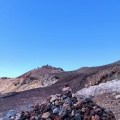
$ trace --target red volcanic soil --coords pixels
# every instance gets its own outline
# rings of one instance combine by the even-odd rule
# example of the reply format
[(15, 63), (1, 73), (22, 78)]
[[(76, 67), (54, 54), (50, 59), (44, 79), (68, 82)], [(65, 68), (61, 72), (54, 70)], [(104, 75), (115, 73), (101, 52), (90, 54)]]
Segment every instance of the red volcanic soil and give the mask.
[[(44, 100), (50, 95), (58, 93), (61, 93), (61, 90), (65, 84), (70, 84), (68, 85), (72, 88), (73, 92), (75, 92), (85, 87), (87, 87), (93, 85), (99, 84), (103, 82), (109, 81), (113, 79), (120, 78), (120, 61), (117, 62), (112, 64), (98, 67), (89, 67), (91, 68), (86, 67), (73, 71), (68, 72), (62, 71), (56, 73), (55, 71), (49, 73), (55, 75), (58, 79), (58, 81), (54, 84), (50, 86), (47, 87), (34, 89), (21, 92), (12, 96), (7, 97), (3, 98), (0, 98), (0, 103), (1, 107), (0, 108), (0, 112), (5, 112), (11, 109), (13, 109), (19, 111), (23, 110), (27, 108), (29, 104), (32, 104), (37, 101), (41, 103)], [(45, 72), (42, 73), (41, 74), (39, 70), (34, 70), (34, 72), (32, 72), (32, 76), (34, 74), (35, 77), (40, 77), (38, 76), (44, 73), (45, 75)], [(27, 74), (28, 76), (30, 72), (27, 73), (21, 76), (18, 78), (26, 76), (26, 80), (27, 78)]]

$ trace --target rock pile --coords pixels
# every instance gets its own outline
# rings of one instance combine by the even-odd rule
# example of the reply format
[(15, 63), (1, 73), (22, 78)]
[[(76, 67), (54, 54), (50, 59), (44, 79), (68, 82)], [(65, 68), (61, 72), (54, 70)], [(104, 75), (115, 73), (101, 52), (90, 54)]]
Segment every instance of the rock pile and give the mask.
[(9, 116), (10, 119), (15, 120), (51, 120), (116, 120), (112, 112), (113, 111), (107, 110), (99, 106), (94, 102), (92, 101), (90, 96), (85, 96), (87, 97), (81, 98), (77, 97), (72, 91), (68, 85), (65, 85), (63, 89), (62, 88), (63, 93), (61, 94), (52, 95), (45, 100), (40, 106), (39, 103), (37, 103), (34, 105), (30, 105), (28, 110), (26, 111), (22, 111), (19, 118), (16, 118), (12, 116)]

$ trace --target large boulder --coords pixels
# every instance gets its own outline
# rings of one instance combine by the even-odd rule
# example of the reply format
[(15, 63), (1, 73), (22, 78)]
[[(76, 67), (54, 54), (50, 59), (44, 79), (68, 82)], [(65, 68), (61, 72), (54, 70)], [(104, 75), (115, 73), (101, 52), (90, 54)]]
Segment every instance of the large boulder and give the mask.
[(112, 81), (104, 83), (98, 84), (100, 85), (91, 86), (87, 88), (84, 88), (80, 90), (76, 93), (76, 95), (81, 96), (82, 95), (83, 96), (92, 95), (90, 96), (95, 96), (106, 93), (116, 92), (120, 92), (120, 80), (112, 80)]

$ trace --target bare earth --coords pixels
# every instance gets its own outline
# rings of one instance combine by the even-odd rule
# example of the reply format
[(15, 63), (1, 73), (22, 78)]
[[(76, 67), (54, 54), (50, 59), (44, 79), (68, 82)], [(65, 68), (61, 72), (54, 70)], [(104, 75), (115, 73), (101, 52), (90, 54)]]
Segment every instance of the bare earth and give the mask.
[[(62, 69), (49, 66), (45, 66), (28, 72), (16, 78), (12, 79), (5, 79), (0, 80), (0, 94), (1, 92), (0, 99), (0, 105), (1, 105), (0, 109), (0, 113), (6, 113), (9, 109), (17, 110), (17, 112), (27, 109), (29, 105), (34, 103), (37, 102), (41, 103), (44, 100), (50, 95), (58, 93), (61, 93), (61, 90), (67, 82), (72, 89), (74, 93), (81, 89), (90, 86), (97, 85), (101, 83), (106, 83), (104, 82), (110, 81), (114, 79), (120, 79), (120, 61), (119, 61), (112, 64), (96, 67), (87, 67), (81, 68), (77, 70), (68, 72), (62, 70)], [(114, 96), (107, 94), (106, 95), (102, 95), (95, 98), (93, 99), (95, 100), (97, 104), (99, 104), (104, 107), (112, 109), (116, 116), (117, 120), (120, 120), (120, 102), (119, 100), (115, 100)], [(5, 93), (9, 93), (12, 92), (16, 94), (13, 94), (5, 95), (7, 97), (3, 97), (4, 95)], [(11, 86), (7, 87), (3, 89), (3, 84), (7, 84)], [(2, 85), (2, 80), (4, 81)], [(9, 84), (8, 80), (9, 81), (11, 82)], [(30, 88), (27, 86), (31, 86)], [(109, 100), (113, 100), (112, 102)], [(10, 81), (12, 80), (13, 82)], [(106, 102), (109, 101), (111, 102)]]

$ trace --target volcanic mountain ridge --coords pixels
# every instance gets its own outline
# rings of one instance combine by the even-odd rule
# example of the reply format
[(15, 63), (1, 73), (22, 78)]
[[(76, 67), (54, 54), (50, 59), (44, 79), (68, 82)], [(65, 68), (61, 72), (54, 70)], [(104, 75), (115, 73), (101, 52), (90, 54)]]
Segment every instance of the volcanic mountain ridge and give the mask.
[[(83, 88), (86, 88), (90, 86), (98, 85), (101, 83), (105, 83), (108, 81), (110, 81), (116, 79), (120, 80), (120, 61), (114, 63), (102, 66), (92, 67), (85, 67), (72, 71), (63, 71), (63, 69), (50, 66), (44, 66), (41, 68), (36, 69), (28, 72), (18, 77), (13, 79), (11, 78), (1, 79), (0, 82), (2, 83), (0, 87), (1, 93), (4, 95), (1, 95), (1, 99), (0, 104), (3, 106), (0, 108), (0, 112), (6, 111), (12, 108), (12, 109), (21, 110), (25, 109), (29, 104), (36, 102), (36, 101), (41, 102), (45, 99), (50, 95), (52, 94), (61, 93), (61, 90), (64, 85), (67, 84), (72, 88), (73, 92), (77, 92), (79, 90)], [(6, 87), (1, 86), (4, 84)], [(13, 102), (15, 99), (16, 103)], [(9, 86), (8, 84), (9, 82)]]

